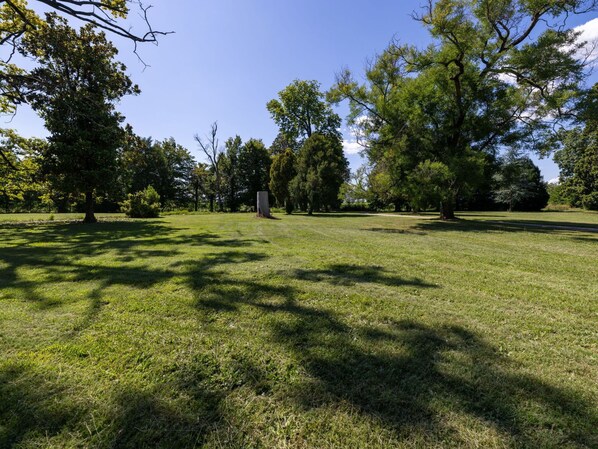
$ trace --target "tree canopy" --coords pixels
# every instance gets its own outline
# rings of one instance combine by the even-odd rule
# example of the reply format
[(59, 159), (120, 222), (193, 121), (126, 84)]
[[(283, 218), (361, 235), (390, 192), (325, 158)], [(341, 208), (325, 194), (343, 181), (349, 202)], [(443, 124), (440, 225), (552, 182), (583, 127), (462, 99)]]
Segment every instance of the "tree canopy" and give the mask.
[[(74, 18), (91, 25), (112, 35), (116, 35), (128, 39), (134, 43), (136, 54), (138, 43), (155, 43), (160, 36), (171, 33), (154, 30), (148, 17), (148, 12), (151, 6), (144, 6), (142, 2), (131, 0), (0, 0), (0, 48), (5, 48), (9, 57), (5, 60), (0, 62), (0, 113), (10, 113), (16, 111), (16, 106), (27, 101), (26, 91), (22, 91), (23, 85), (23, 78), (29, 77), (28, 72), (12, 60), (22, 39), (30, 34), (39, 33), (41, 28), (48, 25), (46, 17), (36, 13), (36, 6), (51, 10), (55, 15), (70, 19)], [(136, 32), (127, 17), (134, 11), (140, 17), (143, 24), (144, 30)]]
[(339, 129), (341, 125), (341, 119), (332, 109), (326, 100), (324, 95), (320, 90), (320, 83), (316, 81), (296, 80), (278, 93), (279, 99), (274, 99), (267, 103), (267, 108), (282, 134), (281, 138), (285, 138), (287, 142), (292, 144), (296, 151), (304, 141), (315, 133), (340, 137)]
[(35, 33), (26, 36), (19, 50), (25, 55), (35, 57), (39, 65), (33, 69), (24, 84), (29, 92), (27, 100), (43, 119), (50, 134), (48, 146), (42, 157), (42, 167), (53, 183), (64, 191), (86, 193), (86, 222), (95, 222), (93, 206), (95, 193), (107, 190), (112, 186), (117, 170), (117, 153), (122, 141), (123, 133), (121, 126), (122, 117), (115, 110), (115, 104), (123, 95), (139, 93), (138, 89), (125, 74), (125, 66), (114, 60), (118, 50), (106, 39), (104, 33), (97, 33), (92, 25), (87, 25), (76, 31), (68, 26), (66, 20), (50, 13), (45, 25), (39, 27)]
[(517, 210), (520, 211), (539, 211), (547, 205), (549, 195), (545, 184), (538, 168), (529, 157), (521, 156), (515, 151), (510, 151), (501, 158), (499, 169), (493, 179), (495, 184), (494, 193), (495, 198), (498, 203), (507, 206), (509, 211)]
[(598, 114), (598, 83), (591, 90), (580, 112), (580, 125), (564, 133), (564, 145), (555, 155), (555, 159), (560, 169), (560, 194), (571, 206), (582, 207), (593, 210), (598, 210)]
[(392, 43), (366, 70), (366, 84), (357, 83), (349, 71), (342, 72), (329, 96), (330, 101), (349, 100), (351, 109), (349, 121), (355, 127), (378, 177), (385, 170), (390, 183), (398, 194), (413, 198), (409, 193), (409, 174), (427, 160), (445, 165), (452, 180), (445, 196), (441, 213), (444, 218), (452, 218), (457, 198), (471, 194), (482, 179), (487, 154), (494, 154), (502, 148), (515, 146), (540, 152), (550, 151), (552, 129), (573, 119), (580, 96), (580, 85), (585, 75), (583, 63), (576, 58), (581, 45), (575, 32), (562, 26), (563, 17), (596, 8), (594, 1), (554, 1), (430, 0), (421, 15), (416, 17), (430, 33), (435, 44), (423, 49)]
[(296, 175), (296, 159), (295, 154), (289, 147), (284, 153), (280, 153), (274, 156), (272, 162), (270, 170), (270, 180), (269, 187), (275, 198), (279, 206), (284, 206), (287, 213), (291, 213), (294, 208), (290, 190), (290, 183)]
[(309, 215), (322, 208), (329, 210), (339, 205), (339, 191), (341, 186), (348, 178), (348, 162), (344, 155), (342, 144), (337, 137), (319, 134), (314, 134), (306, 140), (298, 154), (296, 166), (297, 174), (291, 184), (291, 189), (298, 204), (305, 203)]

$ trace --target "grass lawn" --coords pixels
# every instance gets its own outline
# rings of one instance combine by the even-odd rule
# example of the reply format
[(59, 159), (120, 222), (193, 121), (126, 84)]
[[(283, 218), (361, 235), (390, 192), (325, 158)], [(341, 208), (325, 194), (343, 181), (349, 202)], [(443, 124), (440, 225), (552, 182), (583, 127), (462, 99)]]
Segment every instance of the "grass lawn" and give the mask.
[[(468, 213), (461, 221), (445, 223), (423, 218), (342, 214), (315, 216), (281, 216), (281, 220), (259, 220), (250, 215), (180, 215), (149, 221), (114, 220), (90, 225), (67, 223), (6, 223), (16, 216), (0, 216), (0, 444), (0, 448), (406, 448), (425, 447), (508, 448), (598, 448), (598, 233), (521, 226), (522, 220), (566, 226), (598, 227), (598, 214), (571, 212), (532, 214)], [(43, 215), (18, 217), (22, 222), (48, 218)]]

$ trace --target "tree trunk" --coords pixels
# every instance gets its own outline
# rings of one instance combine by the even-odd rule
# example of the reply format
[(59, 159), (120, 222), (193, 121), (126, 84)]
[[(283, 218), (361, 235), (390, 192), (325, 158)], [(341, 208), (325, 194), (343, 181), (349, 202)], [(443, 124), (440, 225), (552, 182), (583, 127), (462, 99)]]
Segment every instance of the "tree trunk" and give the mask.
[(194, 211), (196, 212), (198, 211), (199, 203), (199, 188), (196, 186), (194, 189)]
[(85, 214), (84, 223), (94, 223), (98, 222), (94, 214), (94, 201), (93, 192), (89, 191), (85, 193), (86, 203), (85, 209), (86, 213)]
[(212, 195), (210, 195), (209, 200), (209, 208), (210, 212), (214, 212), (214, 196)]
[(440, 203), (440, 219), (443, 220), (448, 220), (455, 219), (454, 206), (453, 202), (450, 200), (448, 200)]
[(285, 209), (287, 214), (292, 214), (294, 207), (294, 206), (291, 199), (289, 198), (288, 197), (285, 203)]

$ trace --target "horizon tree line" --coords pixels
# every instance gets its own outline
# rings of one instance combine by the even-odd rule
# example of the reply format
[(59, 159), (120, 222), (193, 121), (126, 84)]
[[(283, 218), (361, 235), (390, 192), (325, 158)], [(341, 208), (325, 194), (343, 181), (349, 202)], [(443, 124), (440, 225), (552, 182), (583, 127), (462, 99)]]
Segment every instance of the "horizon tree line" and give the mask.
[[(271, 190), (273, 200), (287, 211), (330, 211), (358, 199), (374, 209), (417, 210), (438, 209), (442, 219), (453, 219), (455, 209), (474, 208), (541, 209), (547, 202), (546, 186), (537, 168), (524, 153), (553, 154), (561, 169), (562, 187), (551, 189), (554, 197), (575, 206), (597, 209), (596, 89), (582, 88), (588, 75), (587, 64), (579, 58), (578, 34), (564, 27), (563, 17), (597, 7), (592, 1), (530, 3), (523, 1), (497, 2), (431, 1), (417, 19), (429, 32), (437, 45), (424, 49), (393, 43), (366, 68), (365, 83), (358, 83), (349, 71), (341, 72), (331, 90), (323, 93), (317, 80), (295, 80), (266, 105), (280, 132), (269, 149), (260, 139), (228, 138), (221, 147), (216, 122), (205, 137), (194, 136), (206, 162), (199, 162), (172, 138), (158, 141), (135, 135), (115, 106), (122, 96), (141, 93), (128, 77), (124, 65), (115, 60), (117, 49), (92, 22), (74, 31), (63, 17), (51, 12), (42, 19), (35, 16), (35, 25), (16, 33), (11, 43), (20, 54), (38, 62), (29, 72), (10, 64), (0, 78), (4, 111), (26, 101), (41, 116), (51, 136), (46, 140), (21, 138), (14, 131), (4, 130), (0, 148), (3, 204), (6, 211), (16, 206), (65, 209), (75, 205), (84, 209), (87, 222), (93, 222), (96, 201), (104, 210), (113, 210), (129, 195), (151, 186), (158, 192), (162, 209), (190, 208), (197, 211), (203, 203), (211, 211), (236, 211), (254, 208), (257, 190)], [(349, 124), (355, 129), (369, 163), (351, 179), (340, 131), (342, 121), (331, 106), (344, 101), (350, 104)]]

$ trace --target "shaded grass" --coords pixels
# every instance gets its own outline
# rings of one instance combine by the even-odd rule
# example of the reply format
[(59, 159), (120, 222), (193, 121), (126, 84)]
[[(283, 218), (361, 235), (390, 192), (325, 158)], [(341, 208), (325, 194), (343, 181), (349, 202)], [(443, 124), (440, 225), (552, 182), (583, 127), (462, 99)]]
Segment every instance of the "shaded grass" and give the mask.
[[(498, 226), (484, 221), (507, 218), (472, 214), (452, 223), (408, 218), (346, 214), (314, 217), (292, 216), (277, 221), (259, 220), (247, 215), (203, 215), (173, 216), (153, 221), (118, 221), (89, 226), (76, 224), (0, 225), (0, 447), (164, 447), (282, 447), (597, 447), (598, 347), (598, 268), (597, 235), (585, 232)], [(524, 219), (594, 224), (594, 214), (566, 215), (526, 215)]]

